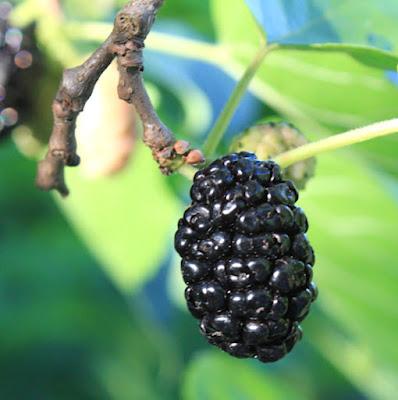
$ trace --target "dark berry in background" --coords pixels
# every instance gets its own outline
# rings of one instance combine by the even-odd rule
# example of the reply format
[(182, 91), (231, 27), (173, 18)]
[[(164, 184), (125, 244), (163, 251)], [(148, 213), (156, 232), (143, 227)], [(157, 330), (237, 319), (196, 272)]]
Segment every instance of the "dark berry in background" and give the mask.
[(215, 161), (206, 168), (196, 173), (191, 191), (192, 204), (185, 212), (179, 223), (174, 246), (182, 258), (181, 269), (186, 286), (185, 295), (188, 307), (193, 316), (200, 321), (200, 330), (210, 343), (237, 357), (252, 357), (264, 362), (277, 361), (286, 355), (303, 336), (299, 323), (308, 315), (311, 304), (317, 297), (317, 290), (312, 280), (312, 268), (314, 264), (314, 254), (306, 236), (308, 225), (304, 211), (295, 205), (299, 195), (291, 182), (283, 180), (279, 166), (271, 161), (259, 161), (253, 153), (242, 152), (224, 157)]
[(29, 112), (32, 99), (32, 94), (30, 90), (31, 85), (37, 78), (32, 67), (38, 56), (38, 51), (35, 43), (32, 26), (24, 31), (10, 25), (9, 21), (9, 17), (12, 10), (10, 3), (0, 1), (0, 138), (4, 138)]

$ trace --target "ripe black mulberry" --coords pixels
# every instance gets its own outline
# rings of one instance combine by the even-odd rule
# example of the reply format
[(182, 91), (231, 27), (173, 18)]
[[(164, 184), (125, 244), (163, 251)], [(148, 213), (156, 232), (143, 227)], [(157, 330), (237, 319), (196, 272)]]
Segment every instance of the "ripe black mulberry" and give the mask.
[(298, 198), (298, 192), (290, 181), (283, 180), (279, 166), (272, 161), (259, 161), (253, 153), (241, 152), (218, 159), (202, 170), (196, 173), (191, 191), (192, 204), (180, 219), (175, 237), (175, 248), (182, 258), (181, 267), (183, 278), (186, 284), (185, 296), (190, 313), (200, 321), (200, 330), (207, 340), (233, 356), (243, 358), (252, 357), (264, 362), (274, 362), (285, 356), (302, 337), (300, 322), (308, 315), (312, 302), (317, 298), (317, 289), (312, 280), (314, 260), (314, 252), (306, 236), (308, 222), (303, 210), (295, 205)]

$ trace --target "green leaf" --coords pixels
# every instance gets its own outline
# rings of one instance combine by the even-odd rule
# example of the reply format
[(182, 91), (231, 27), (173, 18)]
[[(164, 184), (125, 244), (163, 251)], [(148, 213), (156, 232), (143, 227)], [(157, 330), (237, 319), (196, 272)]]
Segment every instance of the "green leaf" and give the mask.
[[(328, 335), (324, 334), (319, 347), (331, 346), (352, 349), (353, 357), (348, 357), (353, 367), (360, 358), (361, 352), (366, 360), (361, 374), (351, 373), (346, 363), (347, 352), (339, 358), (334, 351), (324, 350), (325, 355), (346, 374), (368, 391), (378, 392), (378, 398), (389, 398), (384, 395), (388, 389), (391, 395), (392, 387), (397, 393), (398, 385), (394, 378), (398, 372), (398, 350), (395, 344), (398, 327), (398, 312), (396, 306), (397, 281), (398, 275), (396, 267), (396, 224), (398, 220), (398, 206), (375, 178), (371, 171), (351, 158), (336, 156), (320, 156), (317, 176), (311, 183), (301, 199), (301, 204), (305, 210), (310, 222), (310, 238), (316, 253), (315, 279), (320, 289), (319, 303), (323, 310), (335, 323), (325, 329)], [(349, 337), (335, 341), (332, 336), (339, 333), (340, 326)], [(382, 387), (374, 388), (382, 378), (387, 383)], [(375, 370), (386, 371), (382, 375), (373, 373)], [(329, 342), (328, 334), (333, 340)]]
[(230, 356), (217, 352), (209, 351), (201, 354), (192, 361), (187, 370), (183, 386), (183, 400), (243, 400), (265, 399), (282, 400), (289, 399), (294, 400), (306, 398), (274, 376), (271, 377), (264, 372), (255, 368), (252, 362), (243, 360), (235, 359)]
[[(398, 99), (398, 88), (386, 76), (384, 70), (396, 70), (397, 58), (395, 54), (364, 46), (327, 43), (318, 45), (302, 46), (293, 45), (283, 46), (269, 55), (264, 62), (250, 88), (253, 93), (266, 104), (275, 110), (284, 118), (294, 123), (305, 132), (308, 137), (316, 138), (385, 119), (396, 117), (396, 106)], [(398, 177), (398, 168), (395, 158), (398, 147), (398, 142), (394, 136), (384, 138), (356, 146), (367, 159), (392, 174)], [(246, 47), (253, 47), (256, 41), (255, 34), (245, 36), (247, 46), (240, 46), (233, 54), (233, 65), (219, 63), (221, 68), (238, 80), (252, 58), (255, 50), (250, 55)], [(233, 31), (236, 21), (230, 18), (241, 6), (241, 1), (231, 2), (227, 8), (221, 0), (213, 0), (213, 9), (222, 11), (213, 13), (215, 25), (220, 32)], [(249, 26), (248, 33), (252, 30), (255, 24), (248, 19), (244, 22)], [(221, 40), (225, 40), (225, 34), (220, 34)]]
[[(315, 30), (311, 41), (310, 36), (305, 40), (280, 41), (274, 40), (271, 34), (270, 42), (283, 43), (281, 48), (292, 49), (298, 49), (304, 51), (317, 51), (347, 54), (359, 62), (371, 67), (386, 70), (396, 70), (398, 63), (398, 55), (388, 51), (375, 47), (371, 47), (372, 43), (361, 41), (357, 44), (338, 43), (341, 40), (333, 40), (334, 35), (322, 35), (322, 32), (318, 32), (318, 38)], [(248, 48), (258, 46), (258, 27), (245, 8), (244, 0), (236, 0), (226, 7), (224, 2), (220, 0), (213, 0), (213, 17), (218, 36), (219, 41), (225, 44), (234, 44), (234, 51), (241, 55), (248, 54)], [(283, 17), (283, 12), (278, 11), (276, 18), (271, 19), (273, 9), (279, 7), (273, 2), (268, 2), (254, 8), (256, 17), (267, 20), (271, 26), (267, 33), (271, 30), (283, 29), (284, 24), (282, 22), (279, 27), (275, 27), (277, 19)], [(294, 7), (286, 7), (285, 13), (294, 12), (291, 19), (297, 19), (297, 13), (304, 12), (304, 7), (299, 7), (297, 11)], [(308, 16), (303, 16), (301, 22), (304, 22)], [(321, 25), (316, 28), (322, 30), (325, 25)], [(292, 29), (294, 26), (290, 27), (285, 26), (285, 29)], [(263, 8), (263, 11), (258, 11), (257, 8)], [(321, 43), (319, 43), (319, 37), (322, 37)], [(383, 47), (392, 48), (392, 45)], [(271, 15), (266, 15), (268, 10)], [(264, 13), (263, 17), (258, 15)], [(240, 23), (236, 24), (237, 19)]]
[(393, 49), (397, 45), (398, 33), (396, 26), (396, 21), (398, 17), (398, 8), (395, 0), (372, 0), (364, 2), (360, 0), (273, 0), (268, 1), (256, 0), (246, 0), (246, 2), (266, 32), (270, 42), (286, 44), (304, 44), (336, 42), (334, 43), (366, 44), (381, 48)]
[[(283, 49), (270, 54), (260, 69), (250, 88), (260, 99), (280, 113), (282, 117), (294, 123), (313, 139), (334, 132), (340, 132), (374, 122), (396, 117), (396, 105), (398, 101), (398, 88), (386, 79), (384, 71), (359, 63), (347, 54), (314, 49), (310, 51)], [(398, 166), (395, 160), (398, 144), (396, 135), (394, 135), (356, 146), (355, 148), (377, 165), (393, 174), (398, 175)], [(249, 58), (242, 56), (239, 62), (242, 66), (249, 62)]]
[[(288, 49), (283, 49), (270, 54), (260, 69), (250, 88), (258, 97), (281, 114), (284, 118), (293, 122), (305, 132), (309, 137), (316, 138), (332, 132), (340, 132), (353, 128), (366, 125), (373, 122), (396, 117), (396, 106), (398, 99), (398, 88), (387, 79), (383, 71), (357, 62), (350, 56), (343, 53), (320, 50), (307, 51)], [(373, 141), (354, 147), (380, 167), (396, 175), (398, 174), (398, 166), (395, 160), (398, 143), (395, 135)], [(242, 66), (249, 62), (249, 57), (241, 57), (239, 62)]]
[(343, 44), (324, 43), (326, 44), (296, 45), (286, 45), (281, 48), (286, 49), (296, 49), (304, 51), (336, 52), (339, 52), (347, 54), (357, 61), (367, 66), (384, 70), (396, 70), (398, 65), (398, 57), (396, 54), (386, 51), (366, 46)]
[[(341, 53), (318, 51), (305, 52), (297, 50), (281, 50), (271, 53), (259, 71), (258, 77), (260, 86), (264, 85), (279, 93), (284, 102), (300, 110), (302, 114), (322, 125), (327, 126), (333, 129), (344, 130), (376, 121), (395, 117), (398, 98), (398, 88), (388, 81), (383, 71), (360, 64), (347, 55)], [(263, 96), (265, 101), (271, 104), (275, 102), (266, 91)], [(283, 104), (274, 104), (280, 113), (287, 114)]]
[[(379, 120), (396, 117), (395, 105), (398, 100), (398, 89), (386, 77), (383, 70), (396, 67), (396, 56), (389, 53), (364, 47), (326, 44), (321, 46), (300, 46), (300, 50), (296, 49), (282, 48), (269, 54), (251, 86), (251, 91), (268, 105), (273, 108), (286, 118), (296, 123), (309, 135), (328, 134), (330, 130), (341, 131)], [(241, 10), (241, 1), (234, 2), (225, 7), (225, 3), (220, 0), (213, 0), (213, 14), (215, 25), (219, 32), (221, 43), (227, 43), (232, 34), (224, 33), (234, 31), (236, 20), (233, 16)], [(249, 19), (244, 19), (246, 25), (240, 28), (248, 33), (244, 36), (247, 46), (239, 45), (234, 53), (234, 65), (219, 65), (236, 78), (240, 77), (252, 58), (254, 51), (249, 54), (247, 45), (255, 48), (256, 37), (253, 31), (255, 24)]]
[(212, 13), (218, 40), (223, 43), (231, 45), (231, 50), (234, 51), (237, 49), (244, 50), (248, 45), (252, 46), (256, 49), (262, 40), (264, 40), (261, 29), (256, 23), (255, 19), (248, 8), (242, 0), (236, 0), (227, 3), (221, 0), (212, 0)]
[(170, 193), (165, 182), (166, 178), (161, 175), (148, 150), (140, 143), (135, 150), (133, 162), (123, 172), (111, 177), (92, 180), (83, 177), (80, 169), (68, 170), (67, 178), (71, 191), (70, 197), (66, 200), (60, 200), (59, 203), (78, 234), (88, 246), (104, 267), (117, 286), (124, 291), (129, 291), (143, 283), (155, 273), (165, 255), (171, 248), (170, 237), (176, 223), (179, 208), (177, 199)]

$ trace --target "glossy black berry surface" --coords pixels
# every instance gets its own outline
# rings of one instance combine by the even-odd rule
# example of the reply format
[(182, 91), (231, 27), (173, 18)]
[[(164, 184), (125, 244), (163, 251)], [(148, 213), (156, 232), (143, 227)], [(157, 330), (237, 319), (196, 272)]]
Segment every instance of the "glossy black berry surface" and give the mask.
[(298, 199), (298, 192), (290, 181), (283, 180), (279, 166), (271, 161), (259, 161), (253, 153), (242, 152), (231, 154), (215, 161), (204, 169), (196, 173), (191, 191), (192, 203), (179, 222), (175, 238), (175, 248), (182, 258), (181, 267), (183, 277), (186, 284), (185, 296), (190, 313), (200, 321), (200, 330), (209, 342), (235, 357), (246, 358), (252, 357), (264, 362), (272, 362), (283, 358), (303, 336), (299, 323), (308, 315), (312, 302), (317, 298), (317, 289), (312, 280), (312, 269), (315, 261), (313, 250), (307, 239), (308, 222), (303, 210), (294, 205)]

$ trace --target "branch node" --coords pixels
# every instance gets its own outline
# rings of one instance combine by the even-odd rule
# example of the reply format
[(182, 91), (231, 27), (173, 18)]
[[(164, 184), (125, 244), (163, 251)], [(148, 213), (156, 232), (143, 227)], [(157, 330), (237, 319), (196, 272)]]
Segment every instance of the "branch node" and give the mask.
[(143, 141), (150, 149), (161, 170), (165, 174), (170, 174), (184, 164), (196, 164), (204, 161), (203, 154), (198, 150), (190, 150), (187, 142), (176, 142), (172, 132), (161, 122), (152, 105), (144, 86), (142, 78), (144, 41), (152, 26), (158, 9), (162, 4), (164, 0), (137, 0), (128, 2), (117, 15), (115, 19), (113, 31), (106, 41), (80, 66), (73, 68), (65, 69), (59, 89), (55, 97), (52, 108), (54, 119), (53, 129), (49, 142), (49, 150), (44, 160), (39, 163), (36, 182), (38, 187), (44, 190), (56, 190), (65, 197), (69, 192), (64, 181), (64, 166), (76, 166), (80, 164), (80, 159), (76, 152), (76, 142), (75, 133), (77, 117), (83, 110), (87, 101), (90, 97), (99, 78), (115, 57), (117, 59), (120, 78), (118, 89), (119, 98), (134, 105), (142, 121), (144, 128)]

